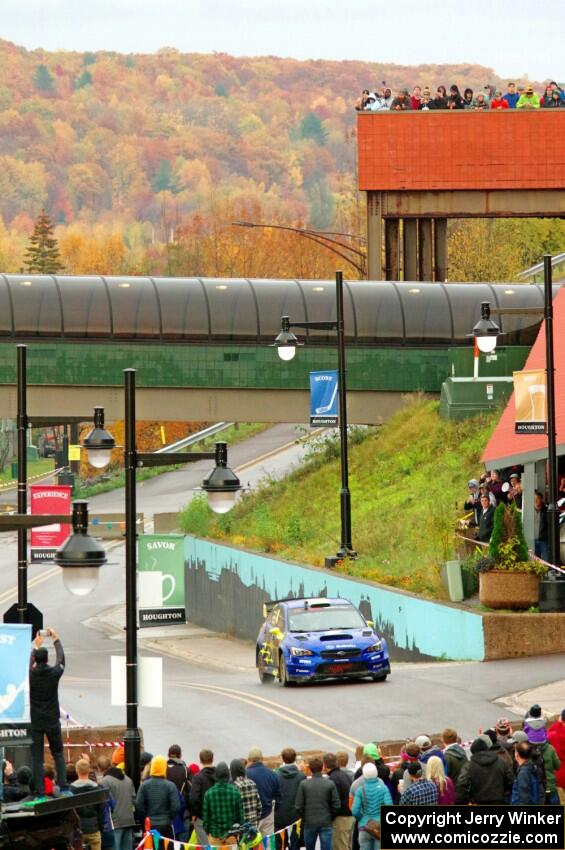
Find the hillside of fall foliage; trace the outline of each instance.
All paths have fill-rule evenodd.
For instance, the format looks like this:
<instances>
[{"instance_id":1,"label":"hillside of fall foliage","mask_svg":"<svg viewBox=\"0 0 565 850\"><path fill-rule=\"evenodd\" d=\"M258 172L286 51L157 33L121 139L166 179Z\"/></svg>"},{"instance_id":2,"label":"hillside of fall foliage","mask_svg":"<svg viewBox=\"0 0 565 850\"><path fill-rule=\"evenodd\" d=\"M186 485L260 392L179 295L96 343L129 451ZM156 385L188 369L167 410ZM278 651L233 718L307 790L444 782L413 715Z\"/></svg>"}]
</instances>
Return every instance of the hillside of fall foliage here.
<instances>
[{"instance_id":1,"label":"hillside of fall foliage","mask_svg":"<svg viewBox=\"0 0 565 850\"><path fill-rule=\"evenodd\" d=\"M385 81L393 88L456 83L476 89L500 81L491 69L473 65L409 67L351 61L302 61L272 57L238 58L223 54L184 54L169 47L151 55L30 51L0 40L0 267L5 272L23 269L25 245L39 211L44 207L56 225L64 272L130 273L289 276L331 276L336 259L311 243L288 234L259 233L230 226L233 220L243 219L362 233L364 213L356 185L355 99L363 87L375 88ZM292 251L292 269L281 262Z\"/></svg>"}]
</instances>

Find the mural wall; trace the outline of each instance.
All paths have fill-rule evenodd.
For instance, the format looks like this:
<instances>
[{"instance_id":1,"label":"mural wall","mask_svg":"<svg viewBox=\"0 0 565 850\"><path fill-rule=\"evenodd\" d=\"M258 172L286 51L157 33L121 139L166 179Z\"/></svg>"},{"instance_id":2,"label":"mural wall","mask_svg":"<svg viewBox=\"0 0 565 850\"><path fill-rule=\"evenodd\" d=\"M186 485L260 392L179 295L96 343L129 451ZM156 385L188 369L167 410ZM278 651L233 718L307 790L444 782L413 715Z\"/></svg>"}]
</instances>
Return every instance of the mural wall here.
<instances>
[{"instance_id":1,"label":"mural wall","mask_svg":"<svg viewBox=\"0 0 565 850\"><path fill-rule=\"evenodd\" d=\"M262 606L265 601L290 597L345 597L360 608L366 618L374 621L376 629L388 640L392 660L400 661L427 661L441 658L453 660L484 660L483 622L480 615L446 604L441 604L365 581L353 579L327 570L303 566L187 536L185 540L185 557L187 616L190 622L244 639L255 640L262 620Z\"/></svg>"}]
</instances>

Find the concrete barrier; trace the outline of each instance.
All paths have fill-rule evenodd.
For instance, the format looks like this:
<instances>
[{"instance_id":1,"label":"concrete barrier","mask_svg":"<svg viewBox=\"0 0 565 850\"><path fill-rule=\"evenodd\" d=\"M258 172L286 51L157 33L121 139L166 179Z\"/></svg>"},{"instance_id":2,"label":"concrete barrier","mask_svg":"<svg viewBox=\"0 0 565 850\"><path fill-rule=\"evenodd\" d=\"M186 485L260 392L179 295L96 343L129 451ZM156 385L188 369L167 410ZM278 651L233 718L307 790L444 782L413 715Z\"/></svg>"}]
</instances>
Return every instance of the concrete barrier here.
<instances>
[{"instance_id":1,"label":"concrete barrier","mask_svg":"<svg viewBox=\"0 0 565 850\"><path fill-rule=\"evenodd\" d=\"M163 512L154 514L154 533L158 534L162 534L178 532L180 531L179 522L179 512Z\"/></svg>"},{"instance_id":2,"label":"concrete barrier","mask_svg":"<svg viewBox=\"0 0 565 850\"><path fill-rule=\"evenodd\" d=\"M377 630L387 639L392 659L398 661L455 660L485 660L485 646L482 615L461 606L429 600L366 580L360 580L329 570L302 565L193 537L188 535L185 539L185 556L187 615L190 622L246 639L255 640L262 620L262 606L264 601L294 596L347 598L360 608L365 617L373 621Z\"/></svg>"}]
</instances>

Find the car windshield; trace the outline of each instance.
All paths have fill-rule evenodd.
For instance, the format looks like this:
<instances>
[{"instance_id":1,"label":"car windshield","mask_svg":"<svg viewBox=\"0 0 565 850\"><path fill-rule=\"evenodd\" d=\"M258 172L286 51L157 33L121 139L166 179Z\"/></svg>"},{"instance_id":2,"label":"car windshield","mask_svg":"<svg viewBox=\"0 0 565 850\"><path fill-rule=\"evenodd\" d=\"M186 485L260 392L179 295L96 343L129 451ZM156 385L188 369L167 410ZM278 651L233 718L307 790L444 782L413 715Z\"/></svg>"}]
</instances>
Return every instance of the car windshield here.
<instances>
[{"instance_id":1,"label":"car windshield","mask_svg":"<svg viewBox=\"0 0 565 850\"><path fill-rule=\"evenodd\" d=\"M309 632L364 628L366 624L358 610L351 606L320 607L295 610L289 611L289 624L291 633L304 631Z\"/></svg>"}]
</instances>

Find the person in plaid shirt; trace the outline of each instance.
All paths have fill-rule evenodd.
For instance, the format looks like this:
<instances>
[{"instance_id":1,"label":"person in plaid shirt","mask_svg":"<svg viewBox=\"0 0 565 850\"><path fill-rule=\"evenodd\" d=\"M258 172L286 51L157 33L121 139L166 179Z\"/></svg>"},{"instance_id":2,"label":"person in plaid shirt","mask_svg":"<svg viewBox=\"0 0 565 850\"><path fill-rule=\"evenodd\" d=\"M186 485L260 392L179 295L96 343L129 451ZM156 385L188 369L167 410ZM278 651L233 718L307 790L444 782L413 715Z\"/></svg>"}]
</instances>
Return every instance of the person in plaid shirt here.
<instances>
[{"instance_id":1,"label":"person in plaid shirt","mask_svg":"<svg viewBox=\"0 0 565 850\"><path fill-rule=\"evenodd\" d=\"M224 841L224 837L235 824L244 824L244 812L241 794L237 787L229 782L230 774L226 762L220 762L216 767L216 783L204 794L203 809L203 828L208 835L210 844L216 844L235 843L235 838L231 837Z\"/></svg>"},{"instance_id":2,"label":"person in plaid shirt","mask_svg":"<svg viewBox=\"0 0 565 850\"><path fill-rule=\"evenodd\" d=\"M408 764L407 770L413 780L405 792L401 795L399 805L407 805L434 806L438 804L438 793L437 786L431 781L426 780L423 776L423 772L422 765L418 762Z\"/></svg>"},{"instance_id":3,"label":"person in plaid shirt","mask_svg":"<svg viewBox=\"0 0 565 850\"><path fill-rule=\"evenodd\" d=\"M252 824L256 828L258 828L262 810L262 803L255 782L246 777L246 770L244 761L240 759L231 760L230 767L230 772L233 784L237 787L241 795L244 812L244 822Z\"/></svg>"}]
</instances>

